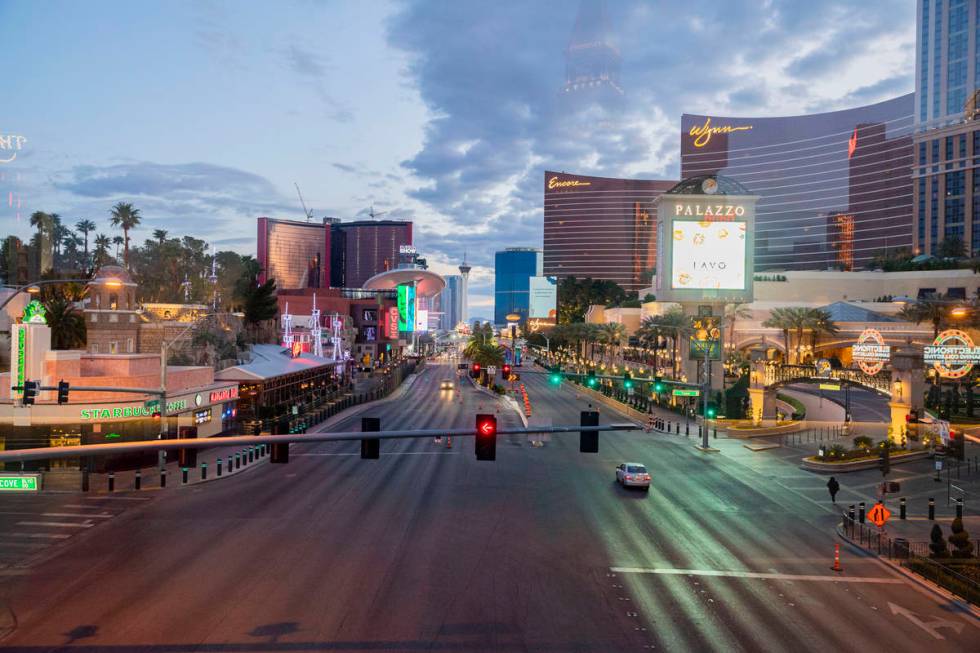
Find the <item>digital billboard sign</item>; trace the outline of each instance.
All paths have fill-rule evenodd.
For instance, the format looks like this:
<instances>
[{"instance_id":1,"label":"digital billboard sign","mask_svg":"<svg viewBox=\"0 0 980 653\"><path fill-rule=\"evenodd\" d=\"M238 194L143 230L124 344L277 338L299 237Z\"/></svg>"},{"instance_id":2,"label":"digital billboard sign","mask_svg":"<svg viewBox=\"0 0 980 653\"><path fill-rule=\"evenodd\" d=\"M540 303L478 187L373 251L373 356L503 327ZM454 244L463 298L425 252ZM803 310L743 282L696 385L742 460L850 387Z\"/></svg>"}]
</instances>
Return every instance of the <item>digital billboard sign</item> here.
<instances>
[{"instance_id":1,"label":"digital billboard sign","mask_svg":"<svg viewBox=\"0 0 980 653\"><path fill-rule=\"evenodd\" d=\"M397 285L398 328L399 332L414 332L416 321L415 310L415 290L414 286L407 284Z\"/></svg>"},{"instance_id":2,"label":"digital billboard sign","mask_svg":"<svg viewBox=\"0 0 980 653\"><path fill-rule=\"evenodd\" d=\"M529 279L529 318L557 319L557 277L534 276Z\"/></svg>"},{"instance_id":3,"label":"digital billboard sign","mask_svg":"<svg viewBox=\"0 0 980 653\"><path fill-rule=\"evenodd\" d=\"M696 289L743 290L745 286L746 264L746 233L747 223L743 221L712 222L704 221L675 220L672 224L671 244L672 248L671 289Z\"/></svg>"}]
</instances>

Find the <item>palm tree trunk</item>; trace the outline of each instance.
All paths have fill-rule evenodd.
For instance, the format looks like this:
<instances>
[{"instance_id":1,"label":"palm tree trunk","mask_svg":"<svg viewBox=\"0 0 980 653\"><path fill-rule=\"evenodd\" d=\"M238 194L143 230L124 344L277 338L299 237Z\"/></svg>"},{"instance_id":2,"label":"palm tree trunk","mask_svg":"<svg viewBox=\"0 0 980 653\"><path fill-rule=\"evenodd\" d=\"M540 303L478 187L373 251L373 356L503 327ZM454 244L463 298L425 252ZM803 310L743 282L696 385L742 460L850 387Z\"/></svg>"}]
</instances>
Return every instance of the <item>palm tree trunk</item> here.
<instances>
[{"instance_id":1,"label":"palm tree trunk","mask_svg":"<svg viewBox=\"0 0 980 653\"><path fill-rule=\"evenodd\" d=\"M128 229L124 229L124 265L126 269L129 269L128 250L129 240L128 233Z\"/></svg>"}]
</instances>

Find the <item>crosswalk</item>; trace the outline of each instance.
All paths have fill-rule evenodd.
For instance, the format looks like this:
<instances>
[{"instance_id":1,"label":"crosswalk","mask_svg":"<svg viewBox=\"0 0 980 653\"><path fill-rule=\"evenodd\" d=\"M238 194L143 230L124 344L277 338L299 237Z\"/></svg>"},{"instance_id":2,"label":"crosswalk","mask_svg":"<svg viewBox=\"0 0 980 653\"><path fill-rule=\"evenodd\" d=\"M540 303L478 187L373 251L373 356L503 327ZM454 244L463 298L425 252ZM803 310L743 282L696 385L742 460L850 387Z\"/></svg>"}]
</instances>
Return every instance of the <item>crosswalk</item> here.
<instances>
[{"instance_id":1,"label":"crosswalk","mask_svg":"<svg viewBox=\"0 0 980 653\"><path fill-rule=\"evenodd\" d=\"M120 515L127 509L149 499L133 497L73 497L39 496L33 497L4 498L0 503L0 569L26 565L32 557L54 546L88 531Z\"/></svg>"}]
</instances>

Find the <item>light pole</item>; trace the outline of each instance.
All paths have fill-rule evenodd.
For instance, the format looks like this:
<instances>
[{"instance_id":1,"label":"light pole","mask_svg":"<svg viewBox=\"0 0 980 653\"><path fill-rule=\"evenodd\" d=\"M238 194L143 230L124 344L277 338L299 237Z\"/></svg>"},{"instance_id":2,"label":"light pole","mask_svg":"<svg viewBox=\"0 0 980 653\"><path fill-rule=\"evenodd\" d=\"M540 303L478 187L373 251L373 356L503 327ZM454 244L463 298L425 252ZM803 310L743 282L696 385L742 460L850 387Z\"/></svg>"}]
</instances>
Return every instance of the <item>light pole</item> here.
<instances>
[{"instance_id":1,"label":"light pole","mask_svg":"<svg viewBox=\"0 0 980 653\"><path fill-rule=\"evenodd\" d=\"M25 291L31 294L37 294L40 290L40 286L69 283L87 284L93 279L56 279L52 280L41 280L15 287L13 293L0 304L0 310L3 310L16 296ZM110 287L119 287L123 284L119 279L105 279L104 284Z\"/></svg>"}]
</instances>

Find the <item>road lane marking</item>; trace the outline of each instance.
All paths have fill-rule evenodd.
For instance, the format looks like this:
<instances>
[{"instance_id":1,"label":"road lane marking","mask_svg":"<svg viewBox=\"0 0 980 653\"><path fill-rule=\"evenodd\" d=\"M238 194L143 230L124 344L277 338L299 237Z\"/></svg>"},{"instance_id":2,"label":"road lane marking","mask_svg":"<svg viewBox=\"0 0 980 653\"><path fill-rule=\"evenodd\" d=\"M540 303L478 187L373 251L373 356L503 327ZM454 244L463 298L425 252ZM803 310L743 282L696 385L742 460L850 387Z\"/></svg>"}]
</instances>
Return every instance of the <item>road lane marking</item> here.
<instances>
[{"instance_id":1,"label":"road lane marking","mask_svg":"<svg viewBox=\"0 0 980 653\"><path fill-rule=\"evenodd\" d=\"M19 526L51 526L58 527L81 528L89 528L95 525L92 523L82 523L60 522L45 522L23 521L16 524Z\"/></svg>"},{"instance_id":2,"label":"road lane marking","mask_svg":"<svg viewBox=\"0 0 980 653\"><path fill-rule=\"evenodd\" d=\"M47 512L40 515L43 517L70 517L93 518L108 519L114 517L114 515L107 513L92 514L92 513L81 514L77 513L69 513Z\"/></svg>"},{"instance_id":3,"label":"road lane marking","mask_svg":"<svg viewBox=\"0 0 980 653\"><path fill-rule=\"evenodd\" d=\"M47 533L4 533L2 537L20 537L27 538L50 539L66 539L72 536L67 534Z\"/></svg>"},{"instance_id":4,"label":"road lane marking","mask_svg":"<svg viewBox=\"0 0 980 653\"><path fill-rule=\"evenodd\" d=\"M455 455L459 452L449 451L443 452L399 452L383 453L384 456L413 455ZM323 457L346 456L359 456L359 453L300 453L291 455L296 456Z\"/></svg>"},{"instance_id":5,"label":"road lane marking","mask_svg":"<svg viewBox=\"0 0 980 653\"><path fill-rule=\"evenodd\" d=\"M36 542L14 542L0 541L0 547L34 548L43 547L46 545L44 543Z\"/></svg>"},{"instance_id":6,"label":"road lane marking","mask_svg":"<svg viewBox=\"0 0 980 653\"><path fill-rule=\"evenodd\" d=\"M889 602L888 604L893 615L901 615L905 617L914 624L927 632L936 639L941 640L946 639L935 630L938 628L952 628L958 636L963 628L963 624L936 618L927 621L920 619L918 614L896 604Z\"/></svg>"},{"instance_id":7,"label":"road lane marking","mask_svg":"<svg viewBox=\"0 0 980 653\"><path fill-rule=\"evenodd\" d=\"M905 580L896 578L864 577L833 576L819 575L802 575L775 573L740 571L731 571L661 568L625 567L611 567L612 571L620 573L650 574L657 575L681 575L700 576L746 578L799 581L870 583L879 584L903 584Z\"/></svg>"},{"instance_id":8,"label":"road lane marking","mask_svg":"<svg viewBox=\"0 0 980 653\"><path fill-rule=\"evenodd\" d=\"M109 500L132 501L146 501L150 499L145 497L141 497L101 496L88 496L83 498L87 500L96 501Z\"/></svg>"}]
</instances>

